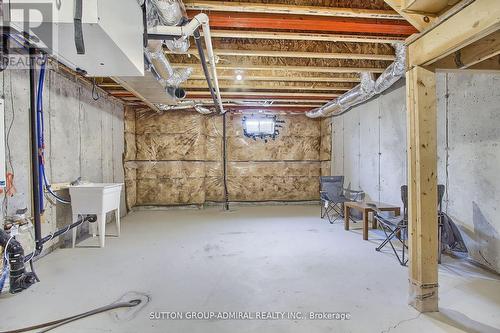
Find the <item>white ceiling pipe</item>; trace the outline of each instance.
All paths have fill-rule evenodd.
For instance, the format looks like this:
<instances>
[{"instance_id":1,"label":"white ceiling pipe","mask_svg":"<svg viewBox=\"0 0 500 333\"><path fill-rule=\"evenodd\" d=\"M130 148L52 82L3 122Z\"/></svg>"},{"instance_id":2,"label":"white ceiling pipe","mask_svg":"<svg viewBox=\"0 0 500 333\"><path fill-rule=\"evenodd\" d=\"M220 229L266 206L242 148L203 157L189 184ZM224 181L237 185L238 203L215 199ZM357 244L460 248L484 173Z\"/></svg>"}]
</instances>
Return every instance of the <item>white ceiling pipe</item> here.
<instances>
[{"instance_id":1,"label":"white ceiling pipe","mask_svg":"<svg viewBox=\"0 0 500 333\"><path fill-rule=\"evenodd\" d=\"M338 116L350 110L351 108L368 100L374 96L381 93L387 89L400 79L405 74L406 54L406 46L402 43L395 43L394 45L396 56L395 60L380 76L375 82L373 73L361 72L361 83L349 91L319 108L306 112L306 116L310 118L314 118L334 116Z\"/></svg>"},{"instance_id":2,"label":"white ceiling pipe","mask_svg":"<svg viewBox=\"0 0 500 333\"><path fill-rule=\"evenodd\" d=\"M211 36L209 24L209 19L207 15L203 13L199 13L190 22L183 26L158 26L148 29L148 34L156 34L176 36L187 38L193 35L195 30L202 26L206 46L208 59L211 69L212 79L218 104L222 114L225 112L223 108L216 68L216 63L211 40Z\"/></svg>"}]
</instances>

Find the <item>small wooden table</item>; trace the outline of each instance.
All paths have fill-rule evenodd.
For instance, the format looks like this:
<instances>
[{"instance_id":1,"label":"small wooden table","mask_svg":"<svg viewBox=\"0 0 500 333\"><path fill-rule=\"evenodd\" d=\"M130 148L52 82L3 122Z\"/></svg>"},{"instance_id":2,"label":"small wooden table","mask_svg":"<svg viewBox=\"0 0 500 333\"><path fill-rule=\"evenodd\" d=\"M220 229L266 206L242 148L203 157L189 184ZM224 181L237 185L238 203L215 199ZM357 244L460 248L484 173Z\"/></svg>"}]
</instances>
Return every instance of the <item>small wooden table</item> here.
<instances>
[{"instance_id":1,"label":"small wooden table","mask_svg":"<svg viewBox=\"0 0 500 333\"><path fill-rule=\"evenodd\" d=\"M344 203L345 230L349 230L350 209L355 209L362 212L363 216L363 239L368 241L368 216L370 212L374 212L375 210L384 211L394 212L396 216L400 216L400 207L387 204L379 202L373 202L348 202ZM372 228L376 228L377 226L376 221L377 220L373 219ZM376 208L367 204L368 203L376 204Z\"/></svg>"}]
</instances>

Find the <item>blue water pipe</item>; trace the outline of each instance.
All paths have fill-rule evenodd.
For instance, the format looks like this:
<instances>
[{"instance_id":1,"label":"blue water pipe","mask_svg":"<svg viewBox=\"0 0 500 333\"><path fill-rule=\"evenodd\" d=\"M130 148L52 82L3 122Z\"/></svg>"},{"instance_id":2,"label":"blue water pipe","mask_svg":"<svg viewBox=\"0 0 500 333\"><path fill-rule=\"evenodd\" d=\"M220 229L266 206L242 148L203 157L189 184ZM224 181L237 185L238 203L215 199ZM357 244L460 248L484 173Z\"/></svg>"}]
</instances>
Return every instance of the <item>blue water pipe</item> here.
<instances>
[{"instance_id":1,"label":"blue water pipe","mask_svg":"<svg viewBox=\"0 0 500 333\"><path fill-rule=\"evenodd\" d=\"M37 93L37 126L39 154L38 155L38 164L39 170L38 177L40 205L40 213L44 213L44 200L43 185L44 179L43 175L44 161L43 150L44 152L44 132L43 109L43 91L45 78L45 74L46 56L42 60L42 64L40 70L38 86Z\"/></svg>"},{"instance_id":2,"label":"blue water pipe","mask_svg":"<svg viewBox=\"0 0 500 333\"><path fill-rule=\"evenodd\" d=\"M43 194L44 185L48 192L58 201L65 204L69 204L71 202L60 197L54 192L52 191L51 186L46 176L45 168L44 153L45 149L44 130L43 100L43 93L45 77L46 68L47 56L44 56L41 66L40 71L38 87L37 100L37 129L38 135L39 157L39 185L40 207L41 213L45 212L44 211L43 199L44 193Z\"/></svg>"}]
</instances>

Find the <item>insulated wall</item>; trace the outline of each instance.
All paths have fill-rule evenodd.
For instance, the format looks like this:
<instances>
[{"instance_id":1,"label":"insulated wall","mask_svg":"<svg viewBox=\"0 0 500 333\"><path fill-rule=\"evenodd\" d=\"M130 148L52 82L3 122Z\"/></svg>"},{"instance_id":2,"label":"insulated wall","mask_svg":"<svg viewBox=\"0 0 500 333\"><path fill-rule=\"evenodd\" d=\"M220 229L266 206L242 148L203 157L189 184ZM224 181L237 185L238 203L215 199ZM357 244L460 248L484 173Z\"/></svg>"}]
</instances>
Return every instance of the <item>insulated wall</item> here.
<instances>
[{"instance_id":1,"label":"insulated wall","mask_svg":"<svg viewBox=\"0 0 500 333\"><path fill-rule=\"evenodd\" d=\"M438 120L438 182L447 186L443 208L459 225L473 259L495 270L500 273L500 219L498 213L500 186L498 167L500 163L500 80L499 74L437 74ZM346 175L346 181L354 188L359 188L365 191L370 199L395 204L401 204L400 193L400 186L406 183L406 95L404 81L400 81L397 85L378 97L354 108L345 115L333 119L333 174Z\"/></svg>"},{"instance_id":2,"label":"insulated wall","mask_svg":"<svg viewBox=\"0 0 500 333\"><path fill-rule=\"evenodd\" d=\"M204 115L190 111L174 111L161 114L128 110L126 114L126 148L127 195L129 208L135 205L167 205L200 204L209 201L219 202L224 201L223 161L223 120L221 115ZM290 201L317 200L319 195L319 177L322 173L329 174L329 163L321 163L330 159L330 122L309 119L303 115L283 115L279 118L285 121L279 137L266 143L260 139L256 141L243 135L242 121L243 115L226 113L227 181L229 201ZM321 141L326 138L326 144Z\"/></svg>"}]
</instances>

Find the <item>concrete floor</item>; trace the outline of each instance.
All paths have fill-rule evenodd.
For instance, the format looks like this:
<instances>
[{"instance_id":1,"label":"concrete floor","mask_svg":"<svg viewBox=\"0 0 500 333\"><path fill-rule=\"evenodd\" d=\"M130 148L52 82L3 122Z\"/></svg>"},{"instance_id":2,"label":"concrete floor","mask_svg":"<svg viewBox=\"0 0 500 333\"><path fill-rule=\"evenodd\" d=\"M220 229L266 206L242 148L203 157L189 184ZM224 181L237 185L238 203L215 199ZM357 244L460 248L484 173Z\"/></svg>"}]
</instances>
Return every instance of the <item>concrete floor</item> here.
<instances>
[{"instance_id":1,"label":"concrete floor","mask_svg":"<svg viewBox=\"0 0 500 333\"><path fill-rule=\"evenodd\" d=\"M465 262L446 258L440 269L440 314L420 315L407 304L407 269L399 265L391 253L377 253L375 249L379 236L372 233L370 241L362 241L361 230L344 231L341 223L331 225L319 218L319 206L266 206L262 207L234 207L231 212L222 212L219 207L200 210L145 211L131 213L123 221L121 238L107 238L106 249L93 248L98 239L85 240L78 249L60 249L36 262L41 282L22 294L0 297L0 330L34 324L81 312L110 303L129 291L144 292L152 299L134 318L127 320L116 319L122 310L97 316L59 328L56 332L344 332L500 332L500 278ZM349 312L352 318L347 321L319 320L219 321L211 320L149 320L151 311L254 311Z\"/></svg>"}]
</instances>

